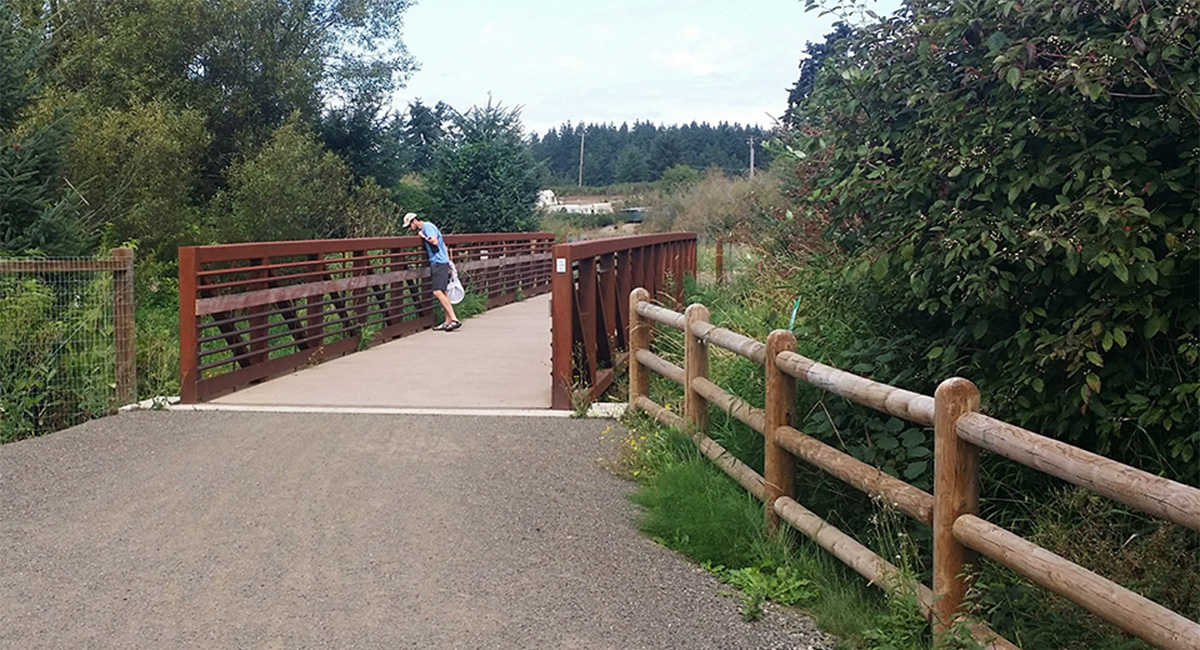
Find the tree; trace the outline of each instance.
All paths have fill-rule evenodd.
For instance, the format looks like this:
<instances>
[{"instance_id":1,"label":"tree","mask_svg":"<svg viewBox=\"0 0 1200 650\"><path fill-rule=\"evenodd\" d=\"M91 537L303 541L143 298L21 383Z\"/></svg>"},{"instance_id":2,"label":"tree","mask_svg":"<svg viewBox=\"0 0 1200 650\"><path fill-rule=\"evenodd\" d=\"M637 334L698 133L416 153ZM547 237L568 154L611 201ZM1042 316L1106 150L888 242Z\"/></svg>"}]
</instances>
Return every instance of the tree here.
<instances>
[{"instance_id":1,"label":"tree","mask_svg":"<svg viewBox=\"0 0 1200 650\"><path fill-rule=\"evenodd\" d=\"M125 110L135 105L162 102L177 111L198 110L211 136L204 166L203 196L220 189L224 169L248 148L258 147L294 112L314 124L325 106L356 107L350 114L355 120L376 118L363 110L402 85L414 66L399 37L403 14L412 0L354 0L334 2L299 0L134 0L116 3L99 0L60 0L40 5L63 89L78 96L90 108Z\"/></svg>"},{"instance_id":2,"label":"tree","mask_svg":"<svg viewBox=\"0 0 1200 650\"><path fill-rule=\"evenodd\" d=\"M348 165L334 154L323 150L315 135L303 127L297 116L275 131L266 145L252 158L229 168L229 193L215 201L217 228L225 242L287 240L337 237L346 235L345 213L351 202L352 179Z\"/></svg>"},{"instance_id":3,"label":"tree","mask_svg":"<svg viewBox=\"0 0 1200 650\"><path fill-rule=\"evenodd\" d=\"M645 151L633 144L626 144L618 154L614 166L615 181L619 183L625 183L642 182L650 180L649 158Z\"/></svg>"},{"instance_id":4,"label":"tree","mask_svg":"<svg viewBox=\"0 0 1200 650\"><path fill-rule=\"evenodd\" d=\"M325 147L347 162L356 181L361 182L368 178L374 178L382 185L390 187L397 182L405 169L410 166L411 152L402 144L402 122L398 119L393 119L384 113L379 101L374 99L363 99L345 107L328 110L322 117L318 127Z\"/></svg>"},{"instance_id":5,"label":"tree","mask_svg":"<svg viewBox=\"0 0 1200 650\"><path fill-rule=\"evenodd\" d=\"M466 113L454 116L454 126L437 155L431 179L431 194L438 207L438 214L447 230L461 232L513 232L531 230L536 224L533 209L541 183L539 169L523 136L518 109L506 109L490 100L485 107L474 107Z\"/></svg>"},{"instance_id":6,"label":"tree","mask_svg":"<svg viewBox=\"0 0 1200 650\"><path fill-rule=\"evenodd\" d=\"M820 43L808 43L805 52L805 58L801 59L799 66L800 74L795 84L789 89L788 102L788 107L781 120L786 127L793 128L798 126L797 112L802 102L810 96L815 88L818 74L837 41L849 38L853 33L853 29L843 22L838 22L833 25L834 30L827 35L825 41Z\"/></svg>"},{"instance_id":7,"label":"tree","mask_svg":"<svg viewBox=\"0 0 1200 650\"><path fill-rule=\"evenodd\" d=\"M414 171L424 171L432 166L438 146L445 134L445 125L447 118L453 111L449 106L441 102L432 108L425 106L420 99L414 99L408 107L408 117L402 132L404 146L411 158L410 168Z\"/></svg>"},{"instance_id":8,"label":"tree","mask_svg":"<svg viewBox=\"0 0 1200 650\"><path fill-rule=\"evenodd\" d=\"M107 238L119 242L137 239L140 259L153 256L162 259L174 259L176 246L198 240L199 211L194 204L192 194L199 182L199 168L210 139L201 114L192 110L178 111L161 101L122 109L112 108L79 113L75 120L75 136L67 149L67 167L86 203L81 209L88 223L105 224Z\"/></svg>"},{"instance_id":9,"label":"tree","mask_svg":"<svg viewBox=\"0 0 1200 650\"><path fill-rule=\"evenodd\" d=\"M13 11L0 2L0 252L19 254L33 251L52 256L76 256L84 251L87 236L77 214L77 195L64 184L62 151L67 141L67 127L59 114L41 122L28 112L44 90L45 70L45 47L40 37L22 25Z\"/></svg>"}]
</instances>

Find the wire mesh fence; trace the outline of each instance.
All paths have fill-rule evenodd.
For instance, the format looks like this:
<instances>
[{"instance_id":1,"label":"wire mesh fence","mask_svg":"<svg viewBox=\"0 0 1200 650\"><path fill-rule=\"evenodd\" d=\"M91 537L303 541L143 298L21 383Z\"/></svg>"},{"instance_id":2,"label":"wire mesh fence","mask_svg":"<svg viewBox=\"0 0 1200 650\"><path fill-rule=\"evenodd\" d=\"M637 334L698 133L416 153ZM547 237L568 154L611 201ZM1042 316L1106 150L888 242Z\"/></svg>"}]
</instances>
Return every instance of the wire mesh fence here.
<instances>
[{"instance_id":1,"label":"wire mesh fence","mask_svg":"<svg viewBox=\"0 0 1200 650\"><path fill-rule=\"evenodd\" d=\"M0 260L0 444L56 431L114 412L131 394L131 373L125 358L132 352L131 339L133 312L131 292L132 252L122 249L108 259L76 259Z\"/></svg>"}]
</instances>

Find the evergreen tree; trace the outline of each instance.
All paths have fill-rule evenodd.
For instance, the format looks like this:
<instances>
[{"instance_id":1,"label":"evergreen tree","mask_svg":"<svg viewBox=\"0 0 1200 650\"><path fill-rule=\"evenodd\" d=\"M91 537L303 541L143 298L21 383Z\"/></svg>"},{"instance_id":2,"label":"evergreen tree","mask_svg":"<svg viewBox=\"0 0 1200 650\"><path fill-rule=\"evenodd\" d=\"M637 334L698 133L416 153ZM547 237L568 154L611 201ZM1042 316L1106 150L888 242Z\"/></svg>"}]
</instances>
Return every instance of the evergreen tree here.
<instances>
[{"instance_id":1,"label":"evergreen tree","mask_svg":"<svg viewBox=\"0 0 1200 650\"><path fill-rule=\"evenodd\" d=\"M627 144L622 148L617 157L614 170L615 182L620 183L642 182L651 180L648 156L645 151L633 144Z\"/></svg>"},{"instance_id":2,"label":"evergreen tree","mask_svg":"<svg viewBox=\"0 0 1200 650\"><path fill-rule=\"evenodd\" d=\"M49 256L74 256L84 253L85 241L77 214L77 195L65 186L62 175L63 161L62 154L68 135L65 123L58 117L48 123L25 125L27 109L38 99L44 80L45 43L40 37L22 25L15 13L4 3L0 3L0 252L15 254L36 251Z\"/></svg>"},{"instance_id":3,"label":"evergreen tree","mask_svg":"<svg viewBox=\"0 0 1200 650\"><path fill-rule=\"evenodd\" d=\"M506 109L489 101L486 107L475 107L466 113L455 116L453 128L438 152L432 172L430 192L438 207L438 216L445 221L439 225L451 232L518 232L532 229L535 224L533 209L542 180L528 143L523 138L518 109Z\"/></svg>"},{"instance_id":4,"label":"evergreen tree","mask_svg":"<svg viewBox=\"0 0 1200 650\"><path fill-rule=\"evenodd\" d=\"M445 134L444 124L452 110L448 105L440 102L433 108L425 106L420 99L415 99L408 107L408 117L403 129L403 143L411 158L410 168L414 171L424 171L432 166L437 148Z\"/></svg>"}]
</instances>

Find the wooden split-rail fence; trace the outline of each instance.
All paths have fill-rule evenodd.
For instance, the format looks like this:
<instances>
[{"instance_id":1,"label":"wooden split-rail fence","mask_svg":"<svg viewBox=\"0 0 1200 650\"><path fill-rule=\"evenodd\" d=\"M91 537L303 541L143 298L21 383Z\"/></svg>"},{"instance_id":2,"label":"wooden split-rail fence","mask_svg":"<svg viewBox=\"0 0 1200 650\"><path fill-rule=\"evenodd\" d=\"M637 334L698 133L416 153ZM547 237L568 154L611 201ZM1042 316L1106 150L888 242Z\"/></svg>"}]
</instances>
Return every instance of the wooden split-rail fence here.
<instances>
[{"instance_id":1,"label":"wooden split-rail fence","mask_svg":"<svg viewBox=\"0 0 1200 650\"><path fill-rule=\"evenodd\" d=\"M431 293L427 257L417 236L252 243L179 248L179 267L181 399L187 403L205 400L250 384L434 325L434 300ZM552 233L445 235L452 258L470 291L486 295L488 308L549 291Z\"/></svg>"},{"instance_id":2,"label":"wooden split-rail fence","mask_svg":"<svg viewBox=\"0 0 1200 650\"><path fill-rule=\"evenodd\" d=\"M1096 574L979 517L979 455L981 448L1093 491L1154 516L1200 532L1200 490L1125 465L982 414L979 391L968 379L952 378L942 383L932 397L883 384L814 361L795 353L795 335L782 329L772 332L765 344L711 324L706 306L691 304L682 314L651 303L650 292L638 287L629 294L629 404L666 424L686 430L703 453L766 505L767 528L773 532L785 521L879 587L903 587L898 568L802 506L793 491L797 458L888 504L933 529L933 585L907 585L915 590L923 614L932 622L936 646L961 622L989 648L1017 648L983 624L966 618L964 603L970 582L966 568L981 553L1160 649L1200 650L1200 624ZM932 495L795 429L795 384L797 380L879 411L934 430L934 475ZM760 410L708 380L709 346L716 345L765 366L766 405ZM765 477L739 461L707 435L710 403L763 434ZM683 369L650 351L656 323L684 331L685 360ZM681 417L649 399L649 372L656 372L684 387L684 413Z\"/></svg>"}]
</instances>

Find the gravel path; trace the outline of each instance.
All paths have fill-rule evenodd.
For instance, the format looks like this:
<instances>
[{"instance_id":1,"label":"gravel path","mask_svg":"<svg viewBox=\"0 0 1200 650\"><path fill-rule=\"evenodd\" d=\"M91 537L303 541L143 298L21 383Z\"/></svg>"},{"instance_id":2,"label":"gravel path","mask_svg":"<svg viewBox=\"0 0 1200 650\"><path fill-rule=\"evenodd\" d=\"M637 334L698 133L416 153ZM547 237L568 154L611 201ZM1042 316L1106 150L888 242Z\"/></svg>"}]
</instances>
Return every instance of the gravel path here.
<instances>
[{"instance_id":1,"label":"gravel path","mask_svg":"<svg viewBox=\"0 0 1200 650\"><path fill-rule=\"evenodd\" d=\"M759 623L742 622L738 605L711 576L636 532L636 509L624 498L633 486L606 473L597 462L608 444L600 438L609 421L455 416L407 416L136 412L95 421L54 435L0 447L0 645L5 648L565 648L833 648L801 615L775 608Z\"/></svg>"}]
</instances>

